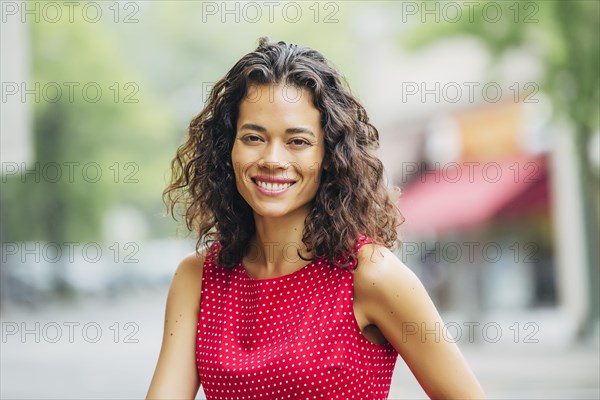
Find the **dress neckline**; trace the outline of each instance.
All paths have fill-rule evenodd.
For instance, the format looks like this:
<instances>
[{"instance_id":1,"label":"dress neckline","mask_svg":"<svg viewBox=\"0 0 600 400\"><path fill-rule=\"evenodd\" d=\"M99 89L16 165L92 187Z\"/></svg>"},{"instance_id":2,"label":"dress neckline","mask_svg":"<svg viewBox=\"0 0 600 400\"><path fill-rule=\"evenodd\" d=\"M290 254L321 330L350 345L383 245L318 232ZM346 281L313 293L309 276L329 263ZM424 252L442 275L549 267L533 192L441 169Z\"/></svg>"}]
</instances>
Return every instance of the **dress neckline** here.
<instances>
[{"instance_id":1,"label":"dress neckline","mask_svg":"<svg viewBox=\"0 0 600 400\"><path fill-rule=\"evenodd\" d=\"M246 268L241 260L238 266L241 270L242 274L249 279L253 281L260 282L266 281L270 282L275 281L282 280L286 278L291 278L301 273L306 270L311 266L322 259L322 256L306 264L300 268L296 270L286 274L268 278L256 278L250 275L246 269Z\"/></svg>"}]
</instances>

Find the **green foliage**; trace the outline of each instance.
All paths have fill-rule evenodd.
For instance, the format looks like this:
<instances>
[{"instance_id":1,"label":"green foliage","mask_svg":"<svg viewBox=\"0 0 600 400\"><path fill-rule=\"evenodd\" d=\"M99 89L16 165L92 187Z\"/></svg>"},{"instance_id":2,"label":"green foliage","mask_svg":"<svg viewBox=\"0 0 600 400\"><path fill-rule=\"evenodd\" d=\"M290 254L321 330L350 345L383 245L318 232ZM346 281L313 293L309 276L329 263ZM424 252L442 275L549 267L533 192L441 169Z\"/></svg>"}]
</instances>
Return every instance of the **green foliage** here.
<instances>
[{"instance_id":1,"label":"green foliage","mask_svg":"<svg viewBox=\"0 0 600 400\"><path fill-rule=\"evenodd\" d=\"M60 242L98 239L103 215L111 207L126 203L135 206L150 214L156 211L155 199L159 199L168 158L162 150L175 129L172 118L153 95L141 73L127 64L127 59L119 50L119 40L107 24L73 23L66 22L30 24L32 52L32 76L27 88L39 87L37 100L30 94L27 100L32 103L34 123L34 164L27 166L29 170L38 169L38 175L14 176L8 179L2 190L3 204L11 204L2 210L5 240L42 240ZM56 95L56 87L60 87L61 95Z\"/></svg>"},{"instance_id":2,"label":"green foliage","mask_svg":"<svg viewBox=\"0 0 600 400\"><path fill-rule=\"evenodd\" d=\"M31 79L27 86L56 84L63 90L59 101L49 101L44 97L32 103L34 159L41 177L29 174L23 179L19 176L7 177L1 191L3 239L7 241L40 240L59 242L91 240L100 240L103 218L113 207L130 206L143 212L154 237L174 234L176 223L164 216L161 194L169 175L169 163L184 136L189 121L202 108L203 100L212 84L222 77L239 57L255 48L260 35L311 46L320 50L350 76L354 73L352 43L348 39L353 8L339 7L335 15L337 23L322 23L328 9L321 3L319 20L316 24L308 9L313 3L303 5L304 17L297 23L289 23L280 17L281 4L273 22L269 22L265 15L260 23L228 21L224 24L218 15L203 21L201 2L181 1L174 6L166 2L136 2L135 23L115 23L112 3L104 6L105 18L95 24L77 18L71 23L66 16L58 22L28 19L32 64ZM82 90L86 84L101 87L102 93L97 103L83 97ZM61 168L62 178L52 183L53 169L47 167L56 164ZM133 9L122 6L119 18L121 22ZM74 97L69 99L69 88L65 84L74 86ZM97 164L103 176L95 182ZM89 87L89 97L94 97L94 87ZM69 164L74 169L69 177Z\"/></svg>"}]
</instances>

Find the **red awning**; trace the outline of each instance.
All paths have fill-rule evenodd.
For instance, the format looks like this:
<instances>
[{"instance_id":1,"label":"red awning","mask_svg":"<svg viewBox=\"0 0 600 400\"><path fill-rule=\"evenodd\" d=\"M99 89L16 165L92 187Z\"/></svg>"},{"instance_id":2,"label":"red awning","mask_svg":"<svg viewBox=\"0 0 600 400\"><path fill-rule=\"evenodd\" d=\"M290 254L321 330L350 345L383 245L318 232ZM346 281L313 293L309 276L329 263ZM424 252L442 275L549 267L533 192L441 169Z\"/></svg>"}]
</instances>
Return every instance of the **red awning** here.
<instances>
[{"instance_id":1,"label":"red awning","mask_svg":"<svg viewBox=\"0 0 600 400\"><path fill-rule=\"evenodd\" d=\"M405 219L400 229L421 235L430 235L471 228L482 225L497 215L519 215L531 211L532 207L548 204L548 184L545 159L541 157L523 156L518 158L496 162L461 162L445 164L442 168L425 172L418 177L406 188L398 202L398 206Z\"/></svg>"}]
</instances>

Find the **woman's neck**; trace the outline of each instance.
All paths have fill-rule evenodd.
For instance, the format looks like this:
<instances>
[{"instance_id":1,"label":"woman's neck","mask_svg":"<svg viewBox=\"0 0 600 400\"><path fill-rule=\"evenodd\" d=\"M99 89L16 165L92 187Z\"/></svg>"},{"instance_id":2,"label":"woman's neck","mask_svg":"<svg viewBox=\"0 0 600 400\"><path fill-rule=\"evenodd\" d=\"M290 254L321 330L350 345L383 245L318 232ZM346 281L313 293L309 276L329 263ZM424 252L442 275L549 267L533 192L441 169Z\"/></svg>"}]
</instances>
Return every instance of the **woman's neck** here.
<instances>
[{"instance_id":1,"label":"woman's neck","mask_svg":"<svg viewBox=\"0 0 600 400\"><path fill-rule=\"evenodd\" d=\"M308 214L308 210L298 210L298 212L275 218L255 215L256 233L250 243L250 249L244 265L253 269L259 275L263 277L283 275L292 272L307 263L298 256L298 249L304 258L309 258L313 255L306 252L306 247L302 241L305 219Z\"/></svg>"}]
</instances>

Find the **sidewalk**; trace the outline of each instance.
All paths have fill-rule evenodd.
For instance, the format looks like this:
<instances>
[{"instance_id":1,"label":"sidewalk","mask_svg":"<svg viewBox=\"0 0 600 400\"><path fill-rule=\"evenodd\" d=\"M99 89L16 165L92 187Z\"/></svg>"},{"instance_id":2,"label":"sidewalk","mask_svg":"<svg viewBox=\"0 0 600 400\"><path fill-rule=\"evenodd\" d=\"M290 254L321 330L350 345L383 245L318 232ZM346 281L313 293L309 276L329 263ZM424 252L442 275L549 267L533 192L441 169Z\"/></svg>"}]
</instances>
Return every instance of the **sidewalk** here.
<instances>
[{"instance_id":1,"label":"sidewalk","mask_svg":"<svg viewBox=\"0 0 600 400\"><path fill-rule=\"evenodd\" d=\"M3 306L1 318L2 332L0 371L0 398L5 399L57 398L69 399L144 399L155 365L161 341L166 287L154 292L141 291L134 295L113 299L90 299L71 305L46 304L33 311ZM460 344L462 351L481 383L490 399L600 399L600 360L598 347L568 346L553 338L561 328L559 320L529 314L524 320L539 321L538 343L513 342L509 323L497 322L512 340ZM403 361L399 358L389 399L419 399L427 398ZM15 329L28 329L23 342L20 333L10 333Z\"/></svg>"},{"instance_id":2,"label":"sidewalk","mask_svg":"<svg viewBox=\"0 0 600 400\"><path fill-rule=\"evenodd\" d=\"M524 351L505 349L495 349L492 345L480 346L461 347L465 357L479 380L489 399L600 399L599 351L578 347L560 349L556 348L541 348ZM426 399L427 397L404 363L400 359L395 372L392 388L390 392L390 399Z\"/></svg>"}]
</instances>

